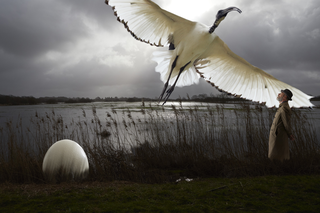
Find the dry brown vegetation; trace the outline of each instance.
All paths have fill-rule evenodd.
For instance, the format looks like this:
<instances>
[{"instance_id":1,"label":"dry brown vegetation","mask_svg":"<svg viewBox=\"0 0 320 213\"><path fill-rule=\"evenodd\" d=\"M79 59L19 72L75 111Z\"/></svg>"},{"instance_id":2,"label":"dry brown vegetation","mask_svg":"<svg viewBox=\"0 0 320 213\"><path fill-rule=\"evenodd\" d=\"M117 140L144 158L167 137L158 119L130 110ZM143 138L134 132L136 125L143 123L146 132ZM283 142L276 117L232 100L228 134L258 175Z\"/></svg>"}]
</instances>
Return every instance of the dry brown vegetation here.
<instances>
[{"instance_id":1,"label":"dry brown vegetation","mask_svg":"<svg viewBox=\"0 0 320 213\"><path fill-rule=\"evenodd\" d=\"M62 139L70 139L79 143L84 149L88 157L90 166L89 181L131 181L147 183L174 181L180 177L236 177L270 175L307 174L320 174L320 159L319 146L313 121L304 110L293 109L292 122L296 140L290 143L291 159L283 163L271 162L267 157L269 131L275 110L256 105L240 104L235 108L226 108L222 105L202 107L172 107L171 109L157 108L151 106L143 107L139 111L127 109L121 110L115 109L108 113L106 121L101 121L97 114L94 105L89 119L83 110L83 118L66 123L64 118L52 111L44 116L40 116L36 113L28 126L24 126L21 118L18 122L8 121L5 127L0 130L0 182L23 183L40 183L45 182L42 172L42 160L49 147L55 142Z\"/></svg>"}]
</instances>

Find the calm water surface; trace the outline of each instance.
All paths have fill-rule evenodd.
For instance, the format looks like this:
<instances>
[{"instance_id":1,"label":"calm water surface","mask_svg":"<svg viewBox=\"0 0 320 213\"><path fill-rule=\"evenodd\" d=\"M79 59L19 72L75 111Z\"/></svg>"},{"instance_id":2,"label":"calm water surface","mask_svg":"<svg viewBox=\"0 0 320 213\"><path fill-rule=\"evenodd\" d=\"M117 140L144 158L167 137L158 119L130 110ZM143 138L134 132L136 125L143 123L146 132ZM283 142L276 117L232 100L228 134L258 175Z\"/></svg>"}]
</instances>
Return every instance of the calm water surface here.
<instances>
[{"instance_id":1,"label":"calm water surface","mask_svg":"<svg viewBox=\"0 0 320 213\"><path fill-rule=\"evenodd\" d=\"M88 120L93 119L92 109L96 108L96 113L102 123L106 123L107 113L113 114L117 112L121 118L129 108L133 119L138 119L141 115L142 103L140 102L131 103L125 102L93 102L95 103L79 104L67 104L63 103L59 104L34 105L16 106L0 106L0 127L4 128L7 121L18 122L21 120L23 126L27 126L30 125L30 119L35 117L36 113L39 117L54 113L57 116L61 116L66 124L75 121ZM181 103L177 102L168 102L164 107L165 111L155 103L146 102L144 107L151 107L155 109L169 120L174 118L174 113L172 110L172 106L185 108L185 109L197 107L205 111L208 106L214 107L218 104L210 103L211 104L205 103L185 102ZM313 120L316 129L318 140L319 142L320 134L320 108L315 108L311 110L307 109L299 109L311 119ZM223 108L234 108L235 104L224 104ZM315 105L319 106L320 102L314 102ZM227 119L232 119L231 114L229 118L227 114Z\"/></svg>"}]
</instances>

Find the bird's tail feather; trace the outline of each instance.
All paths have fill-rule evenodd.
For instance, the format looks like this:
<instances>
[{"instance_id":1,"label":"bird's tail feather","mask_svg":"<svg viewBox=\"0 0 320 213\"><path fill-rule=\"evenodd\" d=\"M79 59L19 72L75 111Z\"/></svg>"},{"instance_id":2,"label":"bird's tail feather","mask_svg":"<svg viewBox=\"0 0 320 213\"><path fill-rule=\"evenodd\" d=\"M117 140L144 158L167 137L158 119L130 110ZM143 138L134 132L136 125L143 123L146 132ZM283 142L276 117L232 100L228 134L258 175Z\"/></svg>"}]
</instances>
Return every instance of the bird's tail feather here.
<instances>
[{"instance_id":1,"label":"bird's tail feather","mask_svg":"<svg viewBox=\"0 0 320 213\"><path fill-rule=\"evenodd\" d=\"M160 78L164 83L167 81L171 67L170 61L173 56L174 51L170 51L167 47L162 47L164 48L158 48L158 50L153 53L153 55L152 60L158 63L157 67L156 65L155 71L160 73ZM194 84L198 84L199 82L200 76L196 71L195 67L191 66L189 69L182 72L177 82L176 86L179 87L188 86ZM172 85L175 81L177 77L177 75L172 75L169 81L169 85Z\"/></svg>"}]
</instances>

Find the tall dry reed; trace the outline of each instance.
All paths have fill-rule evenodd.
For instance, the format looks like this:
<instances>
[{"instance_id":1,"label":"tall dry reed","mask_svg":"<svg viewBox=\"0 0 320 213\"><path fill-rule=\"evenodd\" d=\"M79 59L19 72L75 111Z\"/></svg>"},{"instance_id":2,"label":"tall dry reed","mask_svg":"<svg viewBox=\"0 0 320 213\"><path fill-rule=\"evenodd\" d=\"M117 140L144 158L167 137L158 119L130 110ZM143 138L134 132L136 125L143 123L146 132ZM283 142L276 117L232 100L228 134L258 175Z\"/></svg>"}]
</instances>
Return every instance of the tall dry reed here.
<instances>
[{"instance_id":1,"label":"tall dry reed","mask_svg":"<svg viewBox=\"0 0 320 213\"><path fill-rule=\"evenodd\" d=\"M275 113L275 109L270 109L257 105L249 105L245 103L237 105L233 108L228 108L223 105L218 105L214 107L207 105L192 107L173 106L167 109L150 105L139 110L118 110L114 109L107 113L106 120L100 120L93 105L92 110L92 115L88 116L83 109L82 118L76 118L67 124L63 117L52 111L40 117L37 113L32 117L28 126L23 125L22 119L6 122L6 126L0 130L0 182L45 182L42 172L42 160L49 147L55 142L62 139L70 139L79 143L84 149L89 159L90 169L88 180L97 181L110 180L128 180L142 182L154 182L173 181L181 176L198 177L209 177L213 176L230 177L281 174L318 174L320 166L319 144L317 140L315 125L306 112L298 109L293 109L292 123L296 141L290 143L291 159L282 163L272 162L267 158L269 130Z\"/></svg>"}]
</instances>

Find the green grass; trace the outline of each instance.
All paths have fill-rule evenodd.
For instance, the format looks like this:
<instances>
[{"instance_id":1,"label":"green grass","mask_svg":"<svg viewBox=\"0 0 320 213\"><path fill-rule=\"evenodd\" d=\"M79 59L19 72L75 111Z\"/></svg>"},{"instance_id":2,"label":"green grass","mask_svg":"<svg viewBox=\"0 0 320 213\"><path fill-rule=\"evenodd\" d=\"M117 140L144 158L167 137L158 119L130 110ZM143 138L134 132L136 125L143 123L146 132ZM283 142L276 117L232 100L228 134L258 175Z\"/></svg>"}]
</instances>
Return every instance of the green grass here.
<instances>
[{"instance_id":1,"label":"green grass","mask_svg":"<svg viewBox=\"0 0 320 213\"><path fill-rule=\"evenodd\" d=\"M0 192L0 212L320 212L320 175L314 175L312 176L274 176L238 178L220 178L196 179L190 182L182 181L177 184L173 183L159 184L142 184L127 182L100 182L66 183L54 185L48 184L21 184L1 185Z\"/></svg>"}]
</instances>

